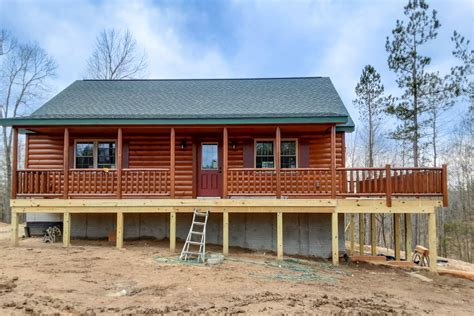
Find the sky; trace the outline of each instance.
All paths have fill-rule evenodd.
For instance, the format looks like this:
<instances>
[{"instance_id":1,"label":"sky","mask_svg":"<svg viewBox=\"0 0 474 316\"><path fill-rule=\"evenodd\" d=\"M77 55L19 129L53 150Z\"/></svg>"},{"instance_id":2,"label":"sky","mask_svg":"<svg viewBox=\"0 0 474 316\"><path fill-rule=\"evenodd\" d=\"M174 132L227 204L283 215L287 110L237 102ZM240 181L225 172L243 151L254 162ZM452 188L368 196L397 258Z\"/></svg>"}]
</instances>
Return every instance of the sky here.
<instances>
[{"instance_id":1,"label":"sky","mask_svg":"<svg viewBox=\"0 0 474 316\"><path fill-rule=\"evenodd\" d=\"M87 60L93 50L96 36L101 30L110 28L129 29L133 34L140 48L146 51L148 62L148 78L226 78L326 76L330 77L352 116L357 120L359 115L351 103L355 96L354 90L364 66L371 63L381 74L387 93L397 95L399 91L395 82L396 77L388 68L385 47L386 38L394 27L397 19L403 19L403 7L407 1L391 0L322 0L318 1L282 0L242 1L222 0L155 1L147 0L126 1L48 0L0 0L0 27L9 30L22 42L37 41L58 63L57 75L50 83L50 90L44 98L52 97L77 79L87 78L86 73ZM442 26L437 39L424 47L421 52L432 57L431 69L446 73L456 62L451 53L453 48L450 38L455 29L474 41L474 1L463 0L428 1L431 9L436 9ZM451 115L458 115L463 111L458 106Z\"/></svg>"}]
</instances>

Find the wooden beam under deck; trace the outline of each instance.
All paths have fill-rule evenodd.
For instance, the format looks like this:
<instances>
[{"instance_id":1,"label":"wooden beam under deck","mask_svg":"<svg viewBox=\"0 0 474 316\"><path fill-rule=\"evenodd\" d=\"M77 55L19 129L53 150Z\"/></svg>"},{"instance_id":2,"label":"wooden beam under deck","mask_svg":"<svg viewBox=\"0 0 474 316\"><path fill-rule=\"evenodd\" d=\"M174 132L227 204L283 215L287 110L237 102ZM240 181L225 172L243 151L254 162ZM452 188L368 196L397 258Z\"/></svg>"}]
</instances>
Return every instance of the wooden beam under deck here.
<instances>
[{"instance_id":1,"label":"wooden beam under deck","mask_svg":"<svg viewBox=\"0 0 474 316\"><path fill-rule=\"evenodd\" d=\"M205 199L67 199L17 199L11 200L11 208L18 213L36 213L40 212L53 213L115 213L119 212L128 213L158 213L181 212L192 212L194 208L208 209L212 212L219 213L225 212L234 213L276 213L280 212L291 213L398 213L423 213L427 214L434 213L436 207L442 206L442 200L424 200L394 199L391 207L387 207L384 198L372 199L240 199L215 199L211 200Z\"/></svg>"}]
</instances>

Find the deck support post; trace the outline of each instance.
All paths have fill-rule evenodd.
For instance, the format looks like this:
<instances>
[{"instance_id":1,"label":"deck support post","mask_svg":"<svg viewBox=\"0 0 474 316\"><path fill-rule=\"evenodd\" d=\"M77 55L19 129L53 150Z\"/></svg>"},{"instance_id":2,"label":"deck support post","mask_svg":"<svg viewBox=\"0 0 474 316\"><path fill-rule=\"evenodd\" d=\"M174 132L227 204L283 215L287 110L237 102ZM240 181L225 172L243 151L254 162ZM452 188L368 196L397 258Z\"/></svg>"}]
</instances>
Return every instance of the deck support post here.
<instances>
[{"instance_id":1,"label":"deck support post","mask_svg":"<svg viewBox=\"0 0 474 316\"><path fill-rule=\"evenodd\" d=\"M172 199L175 198L175 146L176 148L175 141L175 129L171 127L170 136L170 196Z\"/></svg>"},{"instance_id":2,"label":"deck support post","mask_svg":"<svg viewBox=\"0 0 474 316\"><path fill-rule=\"evenodd\" d=\"M332 222L331 228L332 238L332 262L335 266L339 264L339 251L338 244L339 240L338 233L338 215L337 211L332 213L332 218L331 222Z\"/></svg>"},{"instance_id":3,"label":"deck support post","mask_svg":"<svg viewBox=\"0 0 474 316\"><path fill-rule=\"evenodd\" d=\"M122 183L123 163L123 137L122 128L118 128L117 137L117 198L121 200L122 194Z\"/></svg>"},{"instance_id":4,"label":"deck support post","mask_svg":"<svg viewBox=\"0 0 474 316\"><path fill-rule=\"evenodd\" d=\"M372 214L374 213L370 214L371 228L371 255L374 256L376 255L377 251L377 238L376 233L377 229L376 222L376 214Z\"/></svg>"},{"instance_id":5,"label":"deck support post","mask_svg":"<svg viewBox=\"0 0 474 316\"><path fill-rule=\"evenodd\" d=\"M222 179L223 187L223 198L226 199L228 194L228 130L225 126L223 132L223 175Z\"/></svg>"},{"instance_id":6,"label":"deck support post","mask_svg":"<svg viewBox=\"0 0 474 316\"><path fill-rule=\"evenodd\" d=\"M401 260L401 250L400 245L401 245L400 241L401 237L400 230L400 215L401 214L397 213L393 216L394 225L393 223L394 233L394 237L395 247L394 245L395 258L396 262Z\"/></svg>"},{"instance_id":7,"label":"deck support post","mask_svg":"<svg viewBox=\"0 0 474 316\"><path fill-rule=\"evenodd\" d=\"M365 243L365 214L363 213L359 213L359 253L360 255L364 255L365 251L364 249Z\"/></svg>"},{"instance_id":8,"label":"deck support post","mask_svg":"<svg viewBox=\"0 0 474 316\"><path fill-rule=\"evenodd\" d=\"M68 212L64 212L63 215L63 247L69 247L70 245L71 225L71 214Z\"/></svg>"},{"instance_id":9,"label":"deck support post","mask_svg":"<svg viewBox=\"0 0 474 316\"><path fill-rule=\"evenodd\" d=\"M277 259L279 260L283 260L283 214L280 210L280 212L277 212Z\"/></svg>"},{"instance_id":10,"label":"deck support post","mask_svg":"<svg viewBox=\"0 0 474 316\"><path fill-rule=\"evenodd\" d=\"M14 210L16 209L12 208L11 213L11 230L12 228L11 235L11 245L15 247L18 246L19 242L18 234L19 226L19 214Z\"/></svg>"},{"instance_id":11,"label":"deck support post","mask_svg":"<svg viewBox=\"0 0 474 316\"><path fill-rule=\"evenodd\" d=\"M123 248L123 244L124 222L124 216L122 212L118 212L117 215L116 235L116 247L120 249L121 248Z\"/></svg>"},{"instance_id":12,"label":"deck support post","mask_svg":"<svg viewBox=\"0 0 474 316\"><path fill-rule=\"evenodd\" d=\"M170 252L174 253L176 250L176 212L174 211L172 212L170 212L170 225L169 229L170 229L169 235L170 247Z\"/></svg>"},{"instance_id":13,"label":"deck support post","mask_svg":"<svg viewBox=\"0 0 474 316\"><path fill-rule=\"evenodd\" d=\"M275 155L275 159L276 179L276 194L277 198L281 198L281 132L280 127L276 127L276 136L275 143L276 141L275 147L276 145Z\"/></svg>"},{"instance_id":14,"label":"deck support post","mask_svg":"<svg viewBox=\"0 0 474 316\"><path fill-rule=\"evenodd\" d=\"M65 127L64 132L64 140L63 157L64 179L63 198L67 200L69 193L69 129Z\"/></svg>"},{"instance_id":15,"label":"deck support post","mask_svg":"<svg viewBox=\"0 0 474 316\"><path fill-rule=\"evenodd\" d=\"M355 253L355 214L350 214L350 255L354 255Z\"/></svg>"},{"instance_id":16,"label":"deck support post","mask_svg":"<svg viewBox=\"0 0 474 316\"><path fill-rule=\"evenodd\" d=\"M223 214L223 254L224 256L228 256L229 252L229 213L226 211L224 211Z\"/></svg>"},{"instance_id":17,"label":"deck support post","mask_svg":"<svg viewBox=\"0 0 474 316\"><path fill-rule=\"evenodd\" d=\"M411 214L405 214L405 257L407 261L411 260L412 252L414 248L413 247L413 239L412 222L412 218Z\"/></svg>"},{"instance_id":18,"label":"deck support post","mask_svg":"<svg viewBox=\"0 0 474 316\"><path fill-rule=\"evenodd\" d=\"M436 225L436 213L433 209L433 212L429 213L428 216L428 228L429 246L430 268L430 270L436 271L437 269L437 246Z\"/></svg>"},{"instance_id":19,"label":"deck support post","mask_svg":"<svg viewBox=\"0 0 474 316\"><path fill-rule=\"evenodd\" d=\"M330 132L331 134L330 138L331 142L331 198L334 199L336 198L336 125L333 125Z\"/></svg>"},{"instance_id":20,"label":"deck support post","mask_svg":"<svg viewBox=\"0 0 474 316\"><path fill-rule=\"evenodd\" d=\"M16 199L17 195L18 185L18 176L17 172L18 164L18 129L15 127L13 127L12 151L12 167L11 165L12 170L11 179L11 199Z\"/></svg>"}]
</instances>

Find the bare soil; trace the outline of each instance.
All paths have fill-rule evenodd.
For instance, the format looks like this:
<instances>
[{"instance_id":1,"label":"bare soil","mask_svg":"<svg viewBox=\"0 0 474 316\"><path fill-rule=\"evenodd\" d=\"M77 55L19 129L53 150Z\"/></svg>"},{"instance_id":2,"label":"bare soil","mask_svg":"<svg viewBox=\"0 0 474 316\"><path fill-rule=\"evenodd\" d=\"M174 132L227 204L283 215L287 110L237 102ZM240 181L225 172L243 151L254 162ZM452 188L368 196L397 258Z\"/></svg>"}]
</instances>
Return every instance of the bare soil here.
<instances>
[{"instance_id":1,"label":"bare soil","mask_svg":"<svg viewBox=\"0 0 474 316\"><path fill-rule=\"evenodd\" d=\"M19 241L21 246L14 248L9 245L9 226L1 225L0 233L0 314L108 314L209 313L253 313L278 314L285 313L338 314L397 314L472 315L474 292L474 282L448 276L442 276L426 271L372 265L342 264L337 268L327 262L301 258L278 262L272 254L254 253L231 248L231 256L221 264L213 266L180 263L176 261L177 255L169 252L167 242L147 241L125 242L125 249L117 250L113 244L106 241L87 241L73 240L71 248L63 248L60 243L44 244L38 237ZM210 247L211 251L219 251L219 247Z\"/></svg>"}]
</instances>

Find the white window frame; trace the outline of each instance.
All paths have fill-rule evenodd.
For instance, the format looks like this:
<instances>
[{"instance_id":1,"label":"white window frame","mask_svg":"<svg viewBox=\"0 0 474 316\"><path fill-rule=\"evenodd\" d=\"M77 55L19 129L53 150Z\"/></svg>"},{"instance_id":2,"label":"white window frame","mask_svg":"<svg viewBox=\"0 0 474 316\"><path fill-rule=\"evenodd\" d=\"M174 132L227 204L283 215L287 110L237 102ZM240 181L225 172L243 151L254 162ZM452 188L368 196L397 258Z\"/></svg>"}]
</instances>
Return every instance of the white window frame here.
<instances>
[{"instance_id":1,"label":"white window frame","mask_svg":"<svg viewBox=\"0 0 474 316\"><path fill-rule=\"evenodd\" d=\"M254 140L254 168L257 168L257 156L256 144L257 142L266 141L270 141L273 143L274 153L273 158L274 156L274 163L275 167L273 168L258 168L264 170L269 169L271 170L276 169L276 156L275 158L276 152L276 146L275 148L276 143L276 139L274 138L257 138L255 139ZM281 142L286 141L295 141L296 151L296 167L294 168L283 168L286 169L294 169L298 168L299 164L299 153L298 146L299 148L298 138L283 138L282 137ZM280 153L280 169L281 167L281 151Z\"/></svg>"},{"instance_id":2,"label":"white window frame","mask_svg":"<svg viewBox=\"0 0 474 316\"><path fill-rule=\"evenodd\" d=\"M118 156L117 147L117 139L75 139L74 142L74 169L77 169L76 165L77 155L77 143L93 143L93 168L91 169L98 169L98 143L101 142L114 142L115 144L115 167L109 169L117 169L117 160ZM87 168L79 168L82 169L87 170ZM105 168L100 168L103 169Z\"/></svg>"}]
</instances>

